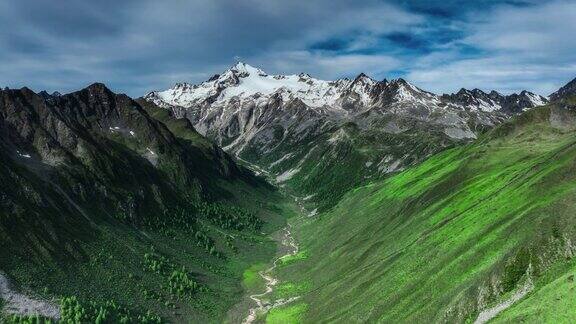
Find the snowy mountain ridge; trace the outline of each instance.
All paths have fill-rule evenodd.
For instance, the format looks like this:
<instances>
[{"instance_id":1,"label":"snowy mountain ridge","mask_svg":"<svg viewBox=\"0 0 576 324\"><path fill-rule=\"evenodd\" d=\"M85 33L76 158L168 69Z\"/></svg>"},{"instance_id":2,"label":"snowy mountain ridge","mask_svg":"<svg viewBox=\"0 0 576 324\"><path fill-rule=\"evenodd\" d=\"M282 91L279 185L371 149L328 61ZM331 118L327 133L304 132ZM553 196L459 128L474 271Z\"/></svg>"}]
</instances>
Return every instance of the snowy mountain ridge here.
<instances>
[{"instance_id":1,"label":"snowy mountain ridge","mask_svg":"<svg viewBox=\"0 0 576 324\"><path fill-rule=\"evenodd\" d=\"M522 109L541 105L548 101L544 97L525 91L517 95L505 96L493 91L489 95L477 89L471 91L463 89L456 94L440 96L423 90L402 79L377 81L362 73L353 80L345 78L332 81L321 80L304 73L296 75L271 75L259 69L242 62L239 62L225 72L197 85L186 83L179 83L167 90L150 92L144 98L166 108L175 106L187 108L207 103L213 105L224 105L233 100L261 102L278 95L284 102L299 100L309 107L329 109L345 113L350 105L359 106L364 108L397 102L411 102L431 106L447 105L463 109L487 111L502 110L507 97L515 96L518 101L523 100ZM384 92L388 98L381 97Z\"/></svg>"},{"instance_id":2,"label":"snowy mountain ridge","mask_svg":"<svg viewBox=\"0 0 576 324\"><path fill-rule=\"evenodd\" d=\"M368 90L377 82L366 76L356 80L342 79L335 81L326 81L313 78L303 73L296 75L270 75L259 69L244 63L240 62L220 75L216 75L210 79L198 85L193 85L186 83L180 83L168 90L149 93L146 98L164 106L168 105L186 107L209 100L211 104L223 104L233 99L246 100L258 100L267 99L276 94L280 95L284 101L299 99L310 107L334 106L343 91L350 88L356 93L360 94L363 103L368 104L369 100Z\"/></svg>"}]
</instances>

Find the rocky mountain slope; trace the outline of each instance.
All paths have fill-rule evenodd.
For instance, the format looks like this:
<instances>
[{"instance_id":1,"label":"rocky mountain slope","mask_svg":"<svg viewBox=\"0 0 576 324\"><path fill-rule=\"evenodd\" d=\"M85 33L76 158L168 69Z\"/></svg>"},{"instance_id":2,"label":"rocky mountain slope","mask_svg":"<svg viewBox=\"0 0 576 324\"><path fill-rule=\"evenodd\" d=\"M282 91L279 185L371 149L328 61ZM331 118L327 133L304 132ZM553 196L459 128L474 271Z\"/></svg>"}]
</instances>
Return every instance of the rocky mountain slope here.
<instances>
[{"instance_id":1,"label":"rocky mountain slope","mask_svg":"<svg viewBox=\"0 0 576 324\"><path fill-rule=\"evenodd\" d=\"M150 117L143 107L125 95L116 95L101 84L95 84L83 90L64 96L51 96L46 99L27 89L2 91L2 151L19 164L55 185L72 187L74 198L99 205L94 206L137 224L143 221L136 216L145 212L160 212L178 206L179 202L171 200L181 197L196 199L209 195L216 186L211 185L212 177L249 179L250 175L239 167L223 152L207 141L200 142L204 147L183 144L165 125ZM118 198L110 188L123 188L118 194L124 198ZM133 198L129 200L124 199L126 192L132 192ZM141 170L133 168L133 164L144 164Z\"/></svg>"},{"instance_id":2,"label":"rocky mountain slope","mask_svg":"<svg viewBox=\"0 0 576 324\"><path fill-rule=\"evenodd\" d=\"M255 242L267 241L263 234L281 225L280 209L271 210L267 203L277 203L278 198L270 186L236 163L226 153L196 132L187 121L168 118L169 112L148 103L142 105L125 95L113 93L102 84L93 84L85 89L65 95L41 93L37 94L27 88L0 90L0 270L18 286L47 299L62 298L62 319L86 322L104 316L111 322L155 322L160 319L205 321L224 317L226 312L241 295L240 278L244 268L273 257L274 244L247 248Z\"/></svg>"},{"instance_id":3,"label":"rocky mountain slope","mask_svg":"<svg viewBox=\"0 0 576 324\"><path fill-rule=\"evenodd\" d=\"M348 192L334 208L313 218L295 220L293 225L302 251L282 267L279 276L284 283L283 298L299 296L295 302L271 313L270 318L290 319L303 323L331 322L482 323L491 320L496 323L527 322L571 323L576 319L574 294L576 222L576 96L566 96L561 99L518 115L482 135L473 143L456 147L434 155L422 163L385 179L364 185Z\"/></svg>"},{"instance_id":4,"label":"rocky mountain slope","mask_svg":"<svg viewBox=\"0 0 576 324\"><path fill-rule=\"evenodd\" d=\"M244 63L239 63L225 72L197 85L182 83L168 90L148 93L143 99L173 111L176 117L188 119L201 134L213 139L229 152L265 170L282 185L286 184L298 194L323 210L332 205L349 189L365 181L377 179L390 173L401 170L444 148L476 138L478 134L515 114L548 102L543 97L524 91L519 94L503 95L494 91L487 93L477 89L471 91L463 89L456 94L440 96L418 88L403 79L376 81L362 73L354 79L341 79L334 81L318 80L306 74L292 75L271 75Z\"/></svg>"},{"instance_id":5,"label":"rocky mountain slope","mask_svg":"<svg viewBox=\"0 0 576 324\"><path fill-rule=\"evenodd\" d=\"M556 101L564 99L567 99L575 95L576 95L576 78L575 78L557 91L552 94L549 96L551 100Z\"/></svg>"}]
</instances>

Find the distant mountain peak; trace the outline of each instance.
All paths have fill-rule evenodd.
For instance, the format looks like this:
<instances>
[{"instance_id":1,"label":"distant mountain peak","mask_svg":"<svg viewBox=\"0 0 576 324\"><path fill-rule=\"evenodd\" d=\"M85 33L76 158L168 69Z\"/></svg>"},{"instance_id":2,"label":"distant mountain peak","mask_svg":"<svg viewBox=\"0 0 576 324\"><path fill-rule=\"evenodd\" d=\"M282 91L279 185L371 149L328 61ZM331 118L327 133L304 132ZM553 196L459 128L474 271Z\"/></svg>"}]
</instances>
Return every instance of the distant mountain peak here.
<instances>
[{"instance_id":1,"label":"distant mountain peak","mask_svg":"<svg viewBox=\"0 0 576 324\"><path fill-rule=\"evenodd\" d=\"M83 90L91 92L106 93L110 93L112 92L104 83L98 82L96 82L91 84Z\"/></svg>"},{"instance_id":2,"label":"distant mountain peak","mask_svg":"<svg viewBox=\"0 0 576 324\"><path fill-rule=\"evenodd\" d=\"M576 96L576 78L575 78L562 87L557 91L551 94L549 97L551 101L555 101L567 98L572 96Z\"/></svg>"},{"instance_id":3,"label":"distant mountain peak","mask_svg":"<svg viewBox=\"0 0 576 324\"><path fill-rule=\"evenodd\" d=\"M369 86L375 85L376 81L367 75L363 73L360 73L351 83L352 85L361 84Z\"/></svg>"},{"instance_id":4,"label":"distant mountain peak","mask_svg":"<svg viewBox=\"0 0 576 324\"><path fill-rule=\"evenodd\" d=\"M264 71L260 69L241 61L239 61L229 69L231 70L229 71L234 71L243 74L251 74L264 75L268 75Z\"/></svg>"},{"instance_id":5,"label":"distant mountain peak","mask_svg":"<svg viewBox=\"0 0 576 324\"><path fill-rule=\"evenodd\" d=\"M410 83L403 78L396 78L391 81L391 83L407 85Z\"/></svg>"},{"instance_id":6,"label":"distant mountain peak","mask_svg":"<svg viewBox=\"0 0 576 324\"><path fill-rule=\"evenodd\" d=\"M421 92L425 92L424 90L420 89L414 85L403 78L398 78L390 81L389 84L392 86L398 87L406 89L410 91Z\"/></svg>"},{"instance_id":7,"label":"distant mountain peak","mask_svg":"<svg viewBox=\"0 0 576 324\"><path fill-rule=\"evenodd\" d=\"M420 92L425 92L425 91L417 87L403 78L398 78L390 81L389 84L390 86L405 89L409 91Z\"/></svg>"},{"instance_id":8,"label":"distant mountain peak","mask_svg":"<svg viewBox=\"0 0 576 324\"><path fill-rule=\"evenodd\" d=\"M42 90L44 91L41 91L37 94L40 95L42 98L47 99L48 99L52 97L46 90Z\"/></svg>"},{"instance_id":9,"label":"distant mountain peak","mask_svg":"<svg viewBox=\"0 0 576 324\"><path fill-rule=\"evenodd\" d=\"M448 99L452 102L461 106L469 108L473 108L485 111L501 111L507 113L519 113L527 109L543 105L547 103L547 99L541 96L532 93L526 90L508 95L504 95L494 90L487 92L477 88L470 90L462 88L455 94L446 94L441 97Z\"/></svg>"},{"instance_id":10,"label":"distant mountain peak","mask_svg":"<svg viewBox=\"0 0 576 324\"><path fill-rule=\"evenodd\" d=\"M355 80L359 80L366 79L373 80L373 79L364 73L363 72L359 74L355 79Z\"/></svg>"}]
</instances>

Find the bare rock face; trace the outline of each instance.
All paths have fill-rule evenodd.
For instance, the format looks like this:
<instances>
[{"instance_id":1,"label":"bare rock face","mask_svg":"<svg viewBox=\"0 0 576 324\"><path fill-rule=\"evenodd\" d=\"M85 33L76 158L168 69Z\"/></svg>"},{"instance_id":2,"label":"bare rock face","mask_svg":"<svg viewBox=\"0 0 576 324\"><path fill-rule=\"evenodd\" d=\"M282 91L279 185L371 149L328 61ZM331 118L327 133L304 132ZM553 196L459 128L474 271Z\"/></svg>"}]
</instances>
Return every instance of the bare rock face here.
<instances>
[{"instance_id":1,"label":"bare rock face","mask_svg":"<svg viewBox=\"0 0 576 324\"><path fill-rule=\"evenodd\" d=\"M561 129L568 130L572 130L576 129L576 109L573 109L573 107L566 105L555 105L550 108L550 112L549 121L552 126Z\"/></svg>"}]
</instances>

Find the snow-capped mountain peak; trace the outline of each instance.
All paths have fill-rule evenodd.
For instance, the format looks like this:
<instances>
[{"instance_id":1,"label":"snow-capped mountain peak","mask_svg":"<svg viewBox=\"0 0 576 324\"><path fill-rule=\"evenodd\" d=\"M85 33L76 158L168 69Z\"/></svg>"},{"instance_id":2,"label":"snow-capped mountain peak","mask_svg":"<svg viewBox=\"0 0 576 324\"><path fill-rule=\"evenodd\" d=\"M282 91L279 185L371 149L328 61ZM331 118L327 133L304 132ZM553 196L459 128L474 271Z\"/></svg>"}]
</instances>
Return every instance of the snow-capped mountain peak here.
<instances>
[{"instance_id":1,"label":"snow-capped mountain peak","mask_svg":"<svg viewBox=\"0 0 576 324\"><path fill-rule=\"evenodd\" d=\"M372 84L372 85L377 82L376 81L367 75L363 73L361 73L354 79L353 83L357 83Z\"/></svg>"},{"instance_id":2,"label":"snow-capped mountain peak","mask_svg":"<svg viewBox=\"0 0 576 324\"><path fill-rule=\"evenodd\" d=\"M286 102L297 99L309 106L314 108L321 107L336 107L338 101L344 92L348 95L352 92L361 97L362 103L368 104L370 100L369 95L372 88L377 82L364 74L360 74L353 82L348 79L342 79L335 81L327 81L314 78L304 72L297 75L270 75L262 70L242 62L238 62L220 75L216 75L203 83L196 85L192 85L185 83L178 83L172 88L164 91L150 92L145 98L163 107L176 106L187 108L204 104L224 104L232 99L265 101L274 95L278 95Z\"/></svg>"},{"instance_id":3,"label":"snow-capped mountain peak","mask_svg":"<svg viewBox=\"0 0 576 324\"><path fill-rule=\"evenodd\" d=\"M268 74L261 70L246 63L239 61L233 66L228 70L239 74L245 76L253 75L268 76L266 75Z\"/></svg>"},{"instance_id":4,"label":"snow-capped mountain peak","mask_svg":"<svg viewBox=\"0 0 576 324\"><path fill-rule=\"evenodd\" d=\"M525 98L529 101L535 105L533 106L538 106L545 105L548 101L545 97L529 92L525 90L520 93L520 96Z\"/></svg>"},{"instance_id":5,"label":"snow-capped mountain peak","mask_svg":"<svg viewBox=\"0 0 576 324\"><path fill-rule=\"evenodd\" d=\"M346 114L363 111L375 107L380 110L390 105L395 105L395 111L399 107L424 106L428 109L441 109L447 106L465 110L516 112L547 103L546 98L526 91L516 94L506 96L494 91L487 93L479 89L468 90L463 88L455 94L439 96L421 89L403 79L377 81L362 73L352 80L345 78L332 81L317 79L305 73L290 75L271 75L260 69L243 62L238 62L227 70L199 84L179 83L172 88L164 91L151 92L144 98L163 107L180 107L185 109L209 105L226 106L231 101L243 104L251 102L257 105L264 104L273 99L279 99L285 103L296 101L301 102L309 108L342 112Z\"/></svg>"},{"instance_id":6,"label":"snow-capped mountain peak","mask_svg":"<svg viewBox=\"0 0 576 324\"><path fill-rule=\"evenodd\" d=\"M448 95L443 95L442 99L468 110L478 110L490 112L495 111L500 111L506 113L518 113L527 109L546 104L548 100L542 96L529 92L525 90L517 94L504 95L494 90L487 93L479 89L470 90L463 88L456 93Z\"/></svg>"}]
</instances>

